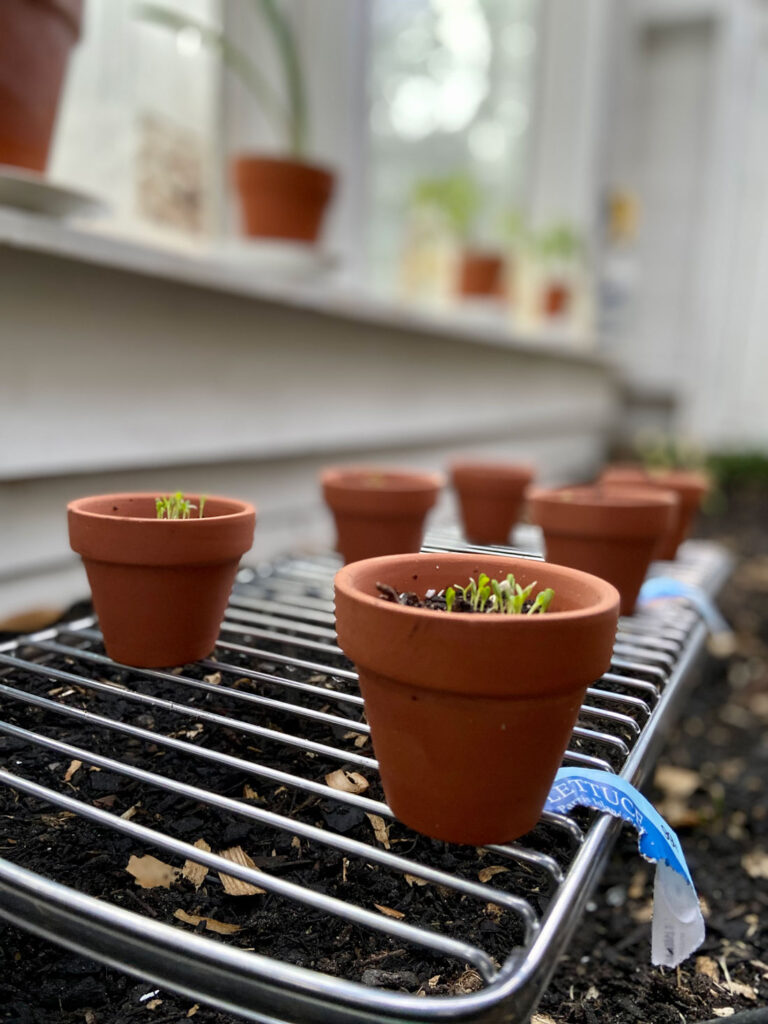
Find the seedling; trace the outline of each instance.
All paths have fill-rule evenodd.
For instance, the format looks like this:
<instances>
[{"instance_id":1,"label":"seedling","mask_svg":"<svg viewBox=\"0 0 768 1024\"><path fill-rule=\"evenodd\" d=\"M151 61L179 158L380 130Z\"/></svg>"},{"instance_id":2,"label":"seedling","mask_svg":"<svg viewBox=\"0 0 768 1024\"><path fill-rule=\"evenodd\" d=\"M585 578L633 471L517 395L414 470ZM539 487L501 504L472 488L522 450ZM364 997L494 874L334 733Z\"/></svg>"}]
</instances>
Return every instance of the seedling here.
<instances>
[{"instance_id":1,"label":"seedling","mask_svg":"<svg viewBox=\"0 0 768 1024\"><path fill-rule=\"evenodd\" d=\"M429 590L423 598L411 592L398 593L394 587L383 583L376 584L381 597L393 603L439 611L471 613L522 614L528 615L546 612L554 596L554 591L549 587L532 596L536 581L525 587L520 586L511 573L502 581L489 578L487 574L481 573L476 581L472 576L466 586L455 585L447 587L444 591Z\"/></svg>"},{"instance_id":2,"label":"seedling","mask_svg":"<svg viewBox=\"0 0 768 1024\"><path fill-rule=\"evenodd\" d=\"M181 491L169 496L161 496L156 499L157 519L179 520L190 519L193 511L198 510L198 518L202 518L206 500L206 496L201 496L199 508L184 496Z\"/></svg>"},{"instance_id":3,"label":"seedling","mask_svg":"<svg viewBox=\"0 0 768 1024\"><path fill-rule=\"evenodd\" d=\"M542 613L547 610L555 593L550 587L540 591L533 599L531 596L536 585L536 580L524 588L516 581L514 575L510 573L503 581L489 578L486 574L480 574L477 581L471 577L466 587L455 585L446 589L446 610L451 611L456 605L456 593L460 594L464 603L469 605L470 611L503 614L525 614Z\"/></svg>"}]
</instances>

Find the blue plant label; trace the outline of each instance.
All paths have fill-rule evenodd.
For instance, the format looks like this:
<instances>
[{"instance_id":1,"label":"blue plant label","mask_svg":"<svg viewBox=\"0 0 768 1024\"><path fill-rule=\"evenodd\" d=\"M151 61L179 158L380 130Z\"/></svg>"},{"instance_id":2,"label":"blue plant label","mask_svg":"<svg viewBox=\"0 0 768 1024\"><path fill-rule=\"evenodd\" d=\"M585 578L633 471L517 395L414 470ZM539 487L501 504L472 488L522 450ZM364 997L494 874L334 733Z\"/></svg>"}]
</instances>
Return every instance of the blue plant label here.
<instances>
[{"instance_id":1,"label":"blue plant label","mask_svg":"<svg viewBox=\"0 0 768 1024\"><path fill-rule=\"evenodd\" d=\"M584 806L622 819L634 827L638 834L639 853L647 860L657 865L655 875L651 959L653 964L674 968L699 947L705 938L705 927L696 892L677 836L646 798L626 781L611 773L592 769L564 768L558 772L545 805L547 811L564 814L576 806Z\"/></svg>"},{"instance_id":2,"label":"blue plant label","mask_svg":"<svg viewBox=\"0 0 768 1024\"><path fill-rule=\"evenodd\" d=\"M699 613L712 634L730 633L730 627L720 612L710 595L700 588L671 577L660 576L647 579L641 587L637 601L638 607L651 604L657 601L670 598L684 599Z\"/></svg>"}]
</instances>

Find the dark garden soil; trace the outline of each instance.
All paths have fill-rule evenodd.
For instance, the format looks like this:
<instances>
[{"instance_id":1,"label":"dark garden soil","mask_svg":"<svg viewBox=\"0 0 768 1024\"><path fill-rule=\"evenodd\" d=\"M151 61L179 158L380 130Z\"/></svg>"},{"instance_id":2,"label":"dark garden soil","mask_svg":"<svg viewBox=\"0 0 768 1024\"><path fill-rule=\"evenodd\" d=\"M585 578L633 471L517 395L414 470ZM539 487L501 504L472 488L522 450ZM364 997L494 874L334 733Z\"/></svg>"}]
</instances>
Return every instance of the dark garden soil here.
<instances>
[{"instance_id":1,"label":"dark garden soil","mask_svg":"<svg viewBox=\"0 0 768 1024\"><path fill-rule=\"evenodd\" d=\"M650 967L650 915L653 869L639 858L634 837L623 835L569 952L562 960L534 1018L539 1024L693 1024L768 1003L768 662L768 534L763 530L763 496L745 491L734 497L727 514L702 520L699 531L725 541L742 560L721 601L736 630L737 650L727 661L712 662L688 702L682 721L671 735L650 794L680 836L707 915L707 938L703 947L676 972ZM206 837L217 851L246 844L255 865L335 894L343 876L346 897L364 905L377 904L446 920L446 893L433 886L412 886L404 899L388 874L352 861L344 868L340 855L276 831L260 836L251 823L201 810L200 805L146 792L106 771L93 772L43 751L35 763L25 751L24 773L41 780L71 772L64 791L152 827L173 814L173 833L190 842ZM0 924L0 1021L105 1024L194 1021L198 1024L232 1024L236 1020ZM414 992L439 975L438 993L472 989L478 977L429 953L402 956L393 943L384 957L364 930L342 925L330 934L325 915L269 896L274 911L265 914L259 896L227 897L214 885L202 912L238 929L228 940L269 951L285 960L374 983L377 971L387 971L395 984ZM60 813L42 814L38 803L0 791L0 856L35 866L18 852L36 847L55 856L63 878L78 887L159 919L199 911L205 890L182 878L166 889L125 886L125 869L136 842L87 823L77 826L82 842L75 848L66 841L68 818ZM272 787L269 804L311 824L325 823L354 836L371 827L360 811ZM462 902L448 928L503 959L514 940L514 921ZM224 794L259 802L269 787L246 794L241 772L206 765L205 785ZM163 731L163 711L138 709L118 695L100 695L101 706L144 727ZM389 829L392 841L408 836L410 845L398 851L424 861L447 856L445 846L401 832L396 824ZM453 847L451 869L472 879L488 862L488 853ZM234 732L225 739L228 752L247 757L248 745L258 744L260 761L279 763L269 744ZM512 871L493 880L544 902L539 877ZM110 755L104 733L80 732L81 743ZM367 754L352 729L333 738L336 744ZM158 751L165 773L181 770L181 755ZM0 762L7 762L17 750L14 739L0 737ZM317 756L317 780L340 766ZM28 684L42 694L51 691L51 681L37 677ZM556 837L544 835L554 856L559 854ZM191 782L200 767L186 759ZM100 668L92 666L93 679L103 678Z\"/></svg>"}]
</instances>

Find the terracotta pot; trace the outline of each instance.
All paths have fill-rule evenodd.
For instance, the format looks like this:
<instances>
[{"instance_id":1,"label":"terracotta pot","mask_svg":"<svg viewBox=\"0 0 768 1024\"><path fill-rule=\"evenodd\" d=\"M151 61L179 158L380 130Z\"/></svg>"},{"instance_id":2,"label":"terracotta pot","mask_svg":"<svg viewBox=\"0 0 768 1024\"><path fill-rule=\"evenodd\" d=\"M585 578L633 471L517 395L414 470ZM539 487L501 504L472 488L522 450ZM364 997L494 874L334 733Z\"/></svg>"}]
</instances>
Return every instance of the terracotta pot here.
<instances>
[{"instance_id":1,"label":"terracotta pot","mask_svg":"<svg viewBox=\"0 0 768 1024\"><path fill-rule=\"evenodd\" d=\"M239 193L245 234L252 237L264 237L314 242L319 238L324 215L333 191L335 175L322 167L287 159L243 155L236 158L233 167L235 183Z\"/></svg>"},{"instance_id":2,"label":"terracotta pot","mask_svg":"<svg viewBox=\"0 0 768 1024\"><path fill-rule=\"evenodd\" d=\"M503 277L504 265L503 257L497 253L471 249L467 249L462 252L459 268L457 287L458 294L465 297L502 297L504 293L504 281Z\"/></svg>"},{"instance_id":3,"label":"terracotta pot","mask_svg":"<svg viewBox=\"0 0 768 1024\"><path fill-rule=\"evenodd\" d=\"M531 491L528 496L530 518L543 529L547 560L589 572L610 582L620 591L622 615L632 615L639 589L643 582L655 549L677 514L678 500L674 493L646 488L631 489L596 486Z\"/></svg>"},{"instance_id":4,"label":"terracotta pot","mask_svg":"<svg viewBox=\"0 0 768 1024\"><path fill-rule=\"evenodd\" d=\"M586 688L609 667L617 620L619 597L612 585L581 572L532 560L496 556L422 554L371 559L340 569L334 582L339 645L357 666L386 798L395 815L409 826L434 838L475 845L509 842L535 826L568 743ZM522 585L538 580L538 590L551 585L556 592L549 612L538 616L510 616L439 612L396 605L377 597L376 581L420 593L477 578L481 571L500 579L512 571Z\"/></svg>"},{"instance_id":5,"label":"terracotta pot","mask_svg":"<svg viewBox=\"0 0 768 1024\"><path fill-rule=\"evenodd\" d=\"M455 462L451 467L451 479L458 494L465 535L469 541L479 544L507 545L511 528L517 521L526 488L533 478L533 467L509 463Z\"/></svg>"},{"instance_id":6,"label":"terracotta pot","mask_svg":"<svg viewBox=\"0 0 768 1024\"><path fill-rule=\"evenodd\" d=\"M380 555L418 552L421 546L426 515L435 503L446 480L439 474L385 470L372 468L329 468L320 475L324 497L334 516L337 534L336 548L347 563Z\"/></svg>"},{"instance_id":7,"label":"terracotta pot","mask_svg":"<svg viewBox=\"0 0 768 1024\"><path fill-rule=\"evenodd\" d=\"M543 306L544 315L552 317L565 315L569 310L571 302L571 291L568 285L562 282L555 281L547 284L544 289Z\"/></svg>"},{"instance_id":8,"label":"terracotta pot","mask_svg":"<svg viewBox=\"0 0 768 1024\"><path fill-rule=\"evenodd\" d=\"M138 667L174 666L204 658L213 650L241 556L252 546L256 511L249 503L225 498L207 497L202 519L157 520L154 494L139 493L92 496L68 504L70 546L82 556L107 652L115 661ZM189 496L196 505L199 496Z\"/></svg>"},{"instance_id":9,"label":"terracotta pot","mask_svg":"<svg viewBox=\"0 0 768 1024\"><path fill-rule=\"evenodd\" d=\"M649 486L656 488L676 492L680 501L678 515L674 518L666 535L662 539L655 553L655 557L664 560L674 560L679 546L688 535L703 498L709 491L711 482L705 473L685 470L651 470L639 465L617 465L605 467L600 479L604 483Z\"/></svg>"},{"instance_id":10,"label":"terracotta pot","mask_svg":"<svg viewBox=\"0 0 768 1024\"><path fill-rule=\"evenodd\" d=\"M57 112L59 98L70 51L79 36L82 13L82 0L3 0L0 4L0 164L10 164L43 172L45 168Z\"/></svg>"}]
</instances>

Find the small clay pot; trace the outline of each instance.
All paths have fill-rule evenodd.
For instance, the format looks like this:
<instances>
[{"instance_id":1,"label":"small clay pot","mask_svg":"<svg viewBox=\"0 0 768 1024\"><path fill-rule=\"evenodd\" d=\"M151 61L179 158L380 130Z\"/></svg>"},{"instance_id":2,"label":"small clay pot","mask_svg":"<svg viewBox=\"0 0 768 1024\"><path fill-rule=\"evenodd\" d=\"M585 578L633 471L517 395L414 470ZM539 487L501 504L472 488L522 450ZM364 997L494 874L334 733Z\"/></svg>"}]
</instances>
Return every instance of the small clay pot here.
<instances>
[{"instance_id":1,"label":"small clay pot","mask_svg":"<svg viewBox=\"0 0 768 1024\"><path fill-rule=\"evenodd\" d=\"M444 476L437 474L384 470L373 468L329 468L320 475L324 497L334 516L337 534L336 548L347 563L376 556L420 551L426 515L435 503L445 482Z\"/></svg>"},{"instance_id":2,"label":"small clay pot","mask_svg":"<svg viewBox=\"0 0 768 1024\"><path fill-rule=\"evenodd\" d=\"M334 189L334 175L322 167L287 159L243 155L236 158L233 165L234 180L240 197L244 232L248 236L315 242L319 237L325 212Z\"/></svg>"},{"instance_id":3,"label":"small clay pot","mask_svg":"<svg viewBox=\"0 0 768 1024\"><path fill-rule=\"evenodd\" d=\"M550 317L558 317L566 315L569 311L571 303L571 289L566 283L559 281L550 281L544 288L542 303L543 311L544 315Z\"/></svg>"},{"instance_id":4,"label":"small clay pot","mask_svg":"<svg viewBox=\"0 0 768 1024\"><path fill-rule=\"evenodd\" d=\"M552 490L536 489L528 494L530 520L543 528L547 560L589 572L611 582L621 593L621 615L632 615L640 587L643 582L655 549L677 515L678 499L674 493L648 488L597 486L575 487Z\"/></svg>"},{"instance_id":5,"label":"small clay pot","mask_svg":"<svg viewBox=\"0 0 768 1024\"><path fill-rule=\"evenodd\" d=\"M507 545L511 528L517 522L522 504L525 490L533 478L533 467L511 463L455 462L450 467L452 483L458 495L465 536L473 543Z\"/></svg>"},{"instance_id":6,"label":"small clay pot","mask_svg":"<svg viewBox=\"0 0 768 1024\"><path fill-rule=\"evenodd\" d=\"M251 504L227 498L207 497L203 517L184 520L157 520L154 494L135 493L94 496L79 499L68 504L70 546L83 558L107 653L116 661L136 667L164 667L188 663L209 655L214 648L241 556L252 546L256 511ZM196 506L200 496L187 495Z\"/></svg>"},{"instance_id":7,"label":"small clay pot","mask_svg":"<svg viewBox=\"0 0 768 1024\"><path fill-rule=\"evenodd\" d=\"M688 534L703 499L710 489L712 483L705 472L667 469L655 470L638 465L616 465L605 467L600 478L601 483L649 487L675 492L679 498L678 514L671 523L668 532L661 540L653 557L664 560L674 560L679 546Z\"/></svg>"},{"instance_id":8,"label":"small clay pot","mask_svg":"<svg viewBox=\"0 0 768 1024\"><path fill-rule=\"evenodd\" d=\"M10 164L41 172L45 170L62 86L70 52L79 37L82 14L82 0L1 0L0 5L0 164Z\"/></svg>"},{"instance_id":9,"label":"small clay pot","mask_svg":"<svg viewBox=\"0 0 768 1024\"><path fill-rule=\"evenodd\" d=\"M620 598L611 584L575 570L527 559L463 554L421 554L371 559L341 568L335 579L336 624L340 647L356 664L386 798L395 815L407 825L434 838L476 845L512 841L535 826L570 738L586 688L610 666ZM537 590L552 586L555 592L549 612L533 615L449 613L402 606L381 599L376 590L377 581L418 593L464 583L482 572L501 580L511 571L522 585L537 581Z\"/></svg>"},{"instance_id":10,"label":"small clay pot","mask_svg":"<svg viewBox=\"0 0 768 1024\"><path fill-rule=\"evenodd\" d=\"M461 297L486 297L501 298L504 293L504 261L502 256L498 253L472 249L464 249L461 255L458 274L457 291Z\"/></svg>"}]
</instances>

